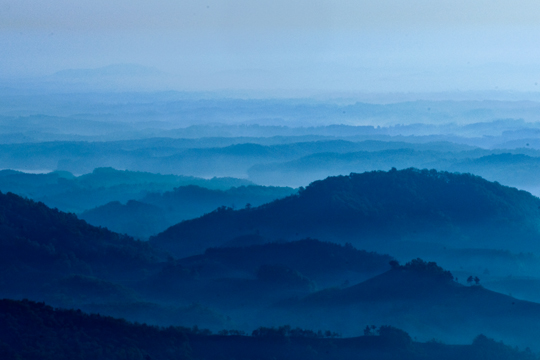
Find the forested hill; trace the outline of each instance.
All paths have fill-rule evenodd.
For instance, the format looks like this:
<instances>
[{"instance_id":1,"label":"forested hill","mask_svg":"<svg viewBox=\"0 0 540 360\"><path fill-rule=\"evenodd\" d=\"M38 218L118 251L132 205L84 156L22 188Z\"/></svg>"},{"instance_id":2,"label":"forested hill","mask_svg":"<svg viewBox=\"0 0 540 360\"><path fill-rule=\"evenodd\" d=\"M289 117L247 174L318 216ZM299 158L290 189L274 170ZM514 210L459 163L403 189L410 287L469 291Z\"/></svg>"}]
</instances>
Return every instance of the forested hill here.
<instances>
[{"instance_id":1,"label":"forested hill","mask_svg":"<svg viewBox=\"0 0 540 360\"><path fill-rule=\"evenodd\" d=\"M160 254L145 243L90 225L71 214L48 208L44 204L25 199L11 193L0 193L0 282L4 293L10 289L32 288L35 284L41 285L44 279L50 280L56 277L77 274L91 275L111 279L120 277L131 276L149 267L158 260Z\"/></svg>"},{"instance_id":2,"label":"forested hill","mask_svg":"<svg viewBox=\"0 0 540 360\"><path fill-rule=\"evenodd\" d=\"M295 189L284 187L246 186L232 187L226 190L211 189L193 185L177 187L164 193L152 192L143 197L139 201L131 200L124 205L117 201L83 212L79 217L94 225L104 226L116 232L128 234L135 237L144 238L154 235L181 221L198 217L221 206L225 206L242 208L246 206L257 206L296 193Z\"/></svg>"},{"instance_id":3,"label":"forested hill","mask_svg":"<svg viewBox=\"0 0 540 360\"><path fill-rule=\"evenodd\" d=\"M257 270L260 266L269 264L283 266L294 269L310 277L320 277L336 272L343 272L348 271L360 273L378 274L389 269L388 263L394 259L390 256L378 254L356 249L349 245L344 246L312 239L305 239L300 241L288 242L276 242L244 247L235 247L213 248L207 249L204 254L177 260L179 264L201 268L205 266L215 266L219 264L227 268L249 272Z\"/></svg>"},{"instance_id":4,"label":"forested hill","mask_svg":"<svg viewBox=\"0 0 540 360\"><path fill-rule=\"evenodd\" d=\"M485 289L482 285L473 282L465 285L465 278L458 282L449 271L443 269L433 262L426 262L420 259L416 259L400 267L395 261L391 270L360 283L346 288L332 288L313 293L302 299L283 303L284 314L293 314L300 319L298 325L304 327L315 327L323 325L331 329L339 325L343 332L354 333L360 331L362 323L382 322L391 324L419 336L442 338L462 342L481 331L486 335L499 338L518 346L533 346L527 344L536 344L540 331L540 304L521 300ZM309 317L314 313L325 314L324 318ZM345 323L340 320L345 318L350 319Z\"/></svg>"},{"instance_id":5,"label":"forested hill","mask_svg":"<svg viewBox=\"0 0 540 360\"><path fill-rule=\"evenodd\" d=\"M345 360L361 358L427 360L435 359L439 360L462 359L534 360L538 357L529 351L521 351L481 335L477 336L470 345L448 345L437 342L420 343L415 341L404 331L391 326L383 326L369 334L352 338L338 338L335 333L319 332L286 326L275 328L259 327L250 336L238 331L223 330L215 336L204 330L177 327L161 328L138 324L133 324L123 320L93 314L89 315L76 310L56 310L44 304L26 301L0 300L0 358L4 360L20 360L123 359L139 360L164 359L236 359L240 360L257 359L265 360L276 359L287 359L310 360L314 359Z\"/></svg>"},{"instance_id":6,"label":"forested hill","mask_svg":"<svg viewBox=\"0 0 540 360\"><path fill-rule=\"evenodd\" d=\"M279 275L279 269L286 269L292 273L297 273L315 281L318 286L328 287L341 286L344 282L351 283L356 283L383 272L390 268L389 263L393 258L388 255L383 255L356 249L349 245L343 246L311 239L300 240L300 241L273 243L240 247L211 248L206 250L204 254L177 260L174 264L170 263L152 280L154 287L158 285L169 290L185 273L196 274L200 278L249 278L260 277L262 269L275 269L274 275ZM186 288L186 292L191 290Z\"/></svg>"},{"instance_id":7,"label":"forested hill","mask_svg":"<svg viewBox=\"0 0 540 360\"><path fill-rule=\"evenodd\" d=\"M380 250L381 239L398 240L403 239L450 243L457 246L467 244L472 246L512 248L521 251L528 251L539 246L540 200L529 193L488 181L477 176L411 168L405 170L377 171L333 177L314 182L295 195L255 208L235 211L227 208L221 208L200 218L180 223L150 239L152 244L180 255L197 254L212 246L218 246L238 236L256 234L272 239L282 239L289 240L309 237L340 242L351 242L361 248L369 244L372 250Z\"/></svg>"}]
</instances>

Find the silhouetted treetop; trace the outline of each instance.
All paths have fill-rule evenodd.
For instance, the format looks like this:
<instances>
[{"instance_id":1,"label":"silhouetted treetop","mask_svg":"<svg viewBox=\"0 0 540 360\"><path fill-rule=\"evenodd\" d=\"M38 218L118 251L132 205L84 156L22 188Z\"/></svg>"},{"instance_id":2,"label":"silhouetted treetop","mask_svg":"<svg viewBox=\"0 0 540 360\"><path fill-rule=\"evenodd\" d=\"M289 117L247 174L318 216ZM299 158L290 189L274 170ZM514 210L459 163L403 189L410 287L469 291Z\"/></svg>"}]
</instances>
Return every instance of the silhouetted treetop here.
<instances>
[{"instance_id":1,"label":"silhouetted treetop","mask_svg":"<svg viewBox=\"0 0 540 360\"><path fill-rule=\"evenodd\" d=\"M404 265L393 268L399 270L412 271L417 272L441 278L450 281L452 281L454 278L450 271L445 270L434 262L427 262L419 258L412 260Z\"/></svg>"}]
</instances>

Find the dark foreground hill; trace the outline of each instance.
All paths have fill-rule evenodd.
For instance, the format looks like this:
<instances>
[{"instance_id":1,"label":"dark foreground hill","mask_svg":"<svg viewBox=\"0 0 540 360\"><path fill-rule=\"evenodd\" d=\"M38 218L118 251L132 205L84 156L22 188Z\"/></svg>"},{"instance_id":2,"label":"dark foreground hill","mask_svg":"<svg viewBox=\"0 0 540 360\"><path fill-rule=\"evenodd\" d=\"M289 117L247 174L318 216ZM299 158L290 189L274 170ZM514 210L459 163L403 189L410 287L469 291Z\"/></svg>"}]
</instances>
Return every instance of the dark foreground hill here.
<instances>
[{"instance_id":1,"label":"dark foreground hill","mask_svg":"<svg viewBox=\"0 0 540 360\"><path fill-rule=\"evenodd\" d=\"M14 292L25 294L48 281L73 274L99 277L111 280L115 279L136 278L143 272L152 269L162 256L147 244L122 235L89 225L72 214L68 214L10 193L6 194L0 193L0 281L3 294Z\"/></svg>"},{"instance_id":2,"label":"dark foreground hill","mask_svg":"<svg viewBox=\"0 0 540 360\"><path fill-rule=\"evenodd\" d=\"M335 334L318 332L287 327L255 329L250 337L236 331L223 331L215 336L204 330L175 327L162 328L130 323L122 320L93 314L89 315L75 310L56 310L44 304L25 301L0 300L0 358L7 360L120 359L134 360L167 359L236 359L240 360L257 359L285 359L310 360L315 359L344 360L361 358L426 360L433 359L443 360L458 359L532 360L538 358L529 351L520 351L479 334L470 345L447 345L435 342L421 343L413 341L405 331L389 326L382 326L375 332L370 330L365 336L352 338L336 338Z\"/></svg>"},{"instance_id":3,"label":"dark foreground hill","mask_svg":"<svg viewBox=\"0 0 540 360\"><path fill-rule=\"evenodd\" d=\"M0 194L0 297L25 298L48 302L56 306L73 307L95 311L103 314L116 315L136 321L162 325L178 324L191 326L196 324L215 327L228 324L227 318L199 304L179 303L168 305L150 302L141 295L135 285L142 280L160 271L165 264L166 256L155 250L147 243L89 225L72 214L67 214L13 194Z\"/></svg>"},{"instance_id":4,"label":"dark foreground hill","mask_svg":"<svg viewBox=\"0 0 540 360\"><path fill-rule=\"evenodd\" d=\"M149 240L155 246L183 256L202 252L206 248L223 244L239 236L256 234L267 238L289 240L310 237L342 243L350 242L359 247L392 253L396 241L419 241L446 244L456 247L471 247L502 248L520 251L539 250L540 200L526 192L487 181L474 175L411 169L398 171L394 169L388 172L378 171L334 177L314 182L297 194L256 208L235 211L224 207L197 219L180 223Z\"/></svg>"}]
</instances>

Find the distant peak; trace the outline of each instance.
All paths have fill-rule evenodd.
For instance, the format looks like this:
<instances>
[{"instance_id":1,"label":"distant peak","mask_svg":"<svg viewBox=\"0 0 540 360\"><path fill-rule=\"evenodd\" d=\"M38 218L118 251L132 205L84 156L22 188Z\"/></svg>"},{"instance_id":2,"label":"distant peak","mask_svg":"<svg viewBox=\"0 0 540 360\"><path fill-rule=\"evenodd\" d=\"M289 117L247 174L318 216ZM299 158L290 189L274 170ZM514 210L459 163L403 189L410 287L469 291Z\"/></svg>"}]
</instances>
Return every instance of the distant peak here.
<instances>
[{"instance_id":1,"label":"distant peak","mask_svg":"<svg viewBox=\"0 0 540 360\"><path fill-rule=\"evenodd\" d=\"M125 77L135 77L156 76L163 73L155 67L149 67L137 64L112 64L104 67L85 69L68 69L59 71L53 74L53 77L68 78L105 77L114 77L118 76Z\"/></svg>"}]
</instances>

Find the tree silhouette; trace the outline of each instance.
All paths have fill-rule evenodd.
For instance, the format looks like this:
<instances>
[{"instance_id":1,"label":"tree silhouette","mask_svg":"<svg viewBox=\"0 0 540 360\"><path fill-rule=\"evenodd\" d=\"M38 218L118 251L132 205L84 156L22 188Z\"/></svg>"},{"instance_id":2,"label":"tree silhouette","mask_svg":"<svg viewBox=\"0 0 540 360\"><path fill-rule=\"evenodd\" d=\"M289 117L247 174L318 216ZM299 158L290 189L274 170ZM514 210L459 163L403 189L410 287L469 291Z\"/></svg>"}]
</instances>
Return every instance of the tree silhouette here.
<instances>
[{"instance_id":1,"label":"tree silhouette","mask_svg":"<svg viewBox=\"0 0 540 360\"><path fill-rule=\"evenodd\" d=\"M364 336L371 336L375 335L375 331L376 327L375 325L367 325L363 332L364 332Z\"/></svg>"}]
</instances>

